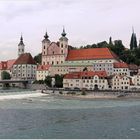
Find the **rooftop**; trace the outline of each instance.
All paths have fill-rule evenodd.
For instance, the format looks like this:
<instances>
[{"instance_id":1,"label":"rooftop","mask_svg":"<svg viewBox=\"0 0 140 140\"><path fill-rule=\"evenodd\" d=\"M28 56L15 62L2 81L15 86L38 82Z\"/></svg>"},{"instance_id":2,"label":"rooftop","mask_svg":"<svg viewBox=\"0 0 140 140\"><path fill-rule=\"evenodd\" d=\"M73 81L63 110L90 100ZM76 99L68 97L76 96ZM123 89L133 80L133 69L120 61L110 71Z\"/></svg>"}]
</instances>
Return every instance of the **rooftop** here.
<instances>
[{"instance_id":1,"label":"rooftop","mask_svg":"<svg viewBox=\"0 0 140 140\"><path fill-rule=\"evenodd\" d=\"M85 71L83 72L75 72L67 74L63 77L66 79L81 79L83 77L94 77L96 75L103 78L107 77L107 75L106 71Z\"/></svg>"},{"instance_id":2,"label":"rooftop","mask_svg":"<svg viewBox=\"0 0 140 140\"><path fill-rule=\"evenodd\" d=\"M21 64L34 64L35 66L36 63L30 53L23 53L25 54L21 54L17 59L14 64L16 65Z\"/></svg>"},{"instance_id":3,"label":"rooftop","mask_svg":"<svg viewBox=\"0 0 140 140\"><path fill-rule=\"evenodd\" d=\"M114 68L129 68L128 64L123 62L118 62L114 63Z\"/></svg>"},{"instance_id":4,"label":"rooftop","mask_svg":"<svg viewBox=\"0 0 140 140\"><path fill-rule=\"evenodd\" d=\"M68 55L66 59L68 61L84 60L100 59L118 59L117 55L112 52L109 48L91 48L89 49L85 49L69 50L69 51Z\"/></svg>"},{"instance_id":5,"label":"rooftop","mask_svg":"<svg viewBox=\"0 0 140 140\"><path fill-rule=\"evenodd\" d=\"M37 69L37 71L44 71L49 69L51 65L39 65Z\"/></svg>"}]
</instances>

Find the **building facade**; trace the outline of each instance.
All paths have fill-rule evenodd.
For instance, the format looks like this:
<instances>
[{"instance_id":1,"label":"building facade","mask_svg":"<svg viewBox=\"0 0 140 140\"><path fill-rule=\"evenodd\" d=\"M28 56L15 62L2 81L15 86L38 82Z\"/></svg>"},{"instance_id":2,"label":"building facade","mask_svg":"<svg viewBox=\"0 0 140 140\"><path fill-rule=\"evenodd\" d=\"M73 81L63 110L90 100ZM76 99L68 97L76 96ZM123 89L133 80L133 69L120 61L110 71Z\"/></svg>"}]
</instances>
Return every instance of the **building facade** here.
<instances>
[{"instance_id":1,"label":"building facade","mask_svg":"<svg viewBox=\"0 0 140 140\"><path fill-rule=\"evenodd\" d=\"M113 91L114 90L129 90L130 88L131 82L131 78L127 76L123 75L116 75L112 77L111 86Z\"/></svg>"},{"instance_id":2,"label":"building facade","mask_svg":"<svg viewBox=\"0 0 140 140\"><path fill-rule=\"evenodd\" d=\"M58 74L63 75L71 72L80 71L84 71L86 68L89 71L101 71L110 70L106 72L110 75L113 73L113 64L114 62L118 62L120 61L116 55L107 48L94 48L90 49L86 49L70 50L69 49L68 54L64 63L63 64L53 65L50 70L50 75Z\"/></svg>"},{"instance_id":3,"label":"building facade","mask_svg":"<svg viewBox=\"0 0 140 140\"><path fill-rule=\"evenodd\" d=\"M118 63L114 63L114 74L117 75L125 75L130 76L130 72L128 64L123 62L116 62Z\"/></svg>"},{"instance_id":4,"label":"building facade","mask_svg":"<svg viewBox=\"0 0 140 140\"><path fill-rule=\"evenodd\" d=\"M107 90L108 88L108 86L107 75L105 71L96 72L90 71L87 71L83 72L77 72L66 74L63 81L63 87L66 88L73 88L71 89L77 88L81 89L96 90Z\"/></svg>"},{"instance_id":5,"label":"building facade","mask_svg":"<svg viewBox=\"0 0 140 140\"><path fill-rule=\"evenodd\" d=\"M39 65L36 72L36 78L37 82L39 80L45 80L46 76L50 75L49 74L49 71L50 65Z\"/></svg>"},{"instance_id":6,"label":"building facade","mask_svg":"<svg viewBox=\"0 0 140 140\"><path fill-rule=\"evenodd\" d=\"M64 28L63 31L61 35L62 35L60 39L59 38L59 42L55 43L57 42L51 42L49 39L49 37L47 33L45 34L44 39L42 42L42 65L53 65L60 64L64 63L68 53L68 37L67 39L66 34Z\"/></svg>"},{"instance_id":7,"label":"building facade","mask_svg":"<svg viewBox=\"0 0 140 140\"><path fill-rule=\"evenodd\" d=\"M17 59L12 67L12 79L20 79L18 80L22 79L27 80L31 80L31 81L36 79L36 73L37 67L36 63L32 57L30 53L23 53L25 54L21 54Z\"/></svg>"}]
</instances>

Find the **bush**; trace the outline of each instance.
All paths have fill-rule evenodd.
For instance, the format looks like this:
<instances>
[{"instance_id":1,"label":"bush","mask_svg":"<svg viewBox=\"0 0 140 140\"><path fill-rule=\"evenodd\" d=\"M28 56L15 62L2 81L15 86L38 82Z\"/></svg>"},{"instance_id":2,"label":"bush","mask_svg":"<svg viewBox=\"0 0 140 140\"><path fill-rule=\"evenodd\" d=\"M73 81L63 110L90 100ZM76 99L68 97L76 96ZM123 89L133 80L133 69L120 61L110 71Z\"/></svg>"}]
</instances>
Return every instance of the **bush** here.
<instances>
[{"instance_id":1,"label":"bush","mask_svg":"<svg viewBox=\"0 0 140 140\"><path fill-rule=\"evenodd\" d=\"M58 91L60 92L58 93L62 95L64 93L62 91Z\"/></svg>"},{"instance_id":2,"label":"bush","mask_svg":"<svg viewBox=\"0 0 140 140\"><path fill-rule=\"evenodd\" d=\"M86 95L86 92L84 91L82 91L81 95Z\"/></svg>"}]
</instances>

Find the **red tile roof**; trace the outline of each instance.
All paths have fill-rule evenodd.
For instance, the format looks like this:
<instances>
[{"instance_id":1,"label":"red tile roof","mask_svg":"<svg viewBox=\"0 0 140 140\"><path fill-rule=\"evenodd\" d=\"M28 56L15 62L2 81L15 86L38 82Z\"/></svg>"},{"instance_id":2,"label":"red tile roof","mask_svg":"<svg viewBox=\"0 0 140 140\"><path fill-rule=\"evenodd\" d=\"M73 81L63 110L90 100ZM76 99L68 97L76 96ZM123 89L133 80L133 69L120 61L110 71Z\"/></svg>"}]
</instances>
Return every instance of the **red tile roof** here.
<instances>
[{"instance_id":1,"label":"red tile roof","mask_svg":"<svg viewBox=\"0 0 140 140\"><path fill-rule=\"evenodd\" d=\"M68 61L81 60L85 60L100 59L118 59L117 55L113 53L110 49L106 48L91 48L89 49L85 49L69 50L69 51L68 55L66 59Z\"/></svg>"},{"instance_id":2,"label":"red tile roof","mask_svg":"<svg viewBox=\"0 0 140 140\"><path fill-rule=\"evenodd\" d=\"M51 65L39 65L37 69L37 71L42 71L49 70L49 69Z\"/></svg>"},{"instance_id":3,"label":"red tile roof","mask_svg":"<svg viewBox=\"0 0 140 140\"><path fill-rule=\"evenodd\" d=\"M8 60L7 63L7 68L8 70L11 69L16 60L17 59L11 59L13 60Z\"/></svg>"},{"instance_id":4,"label":"red tile roof","mask_svg":"<svg viewBox=\"0 0 140 140\"><path fill-rule=\"evenodd\" d=\"M30 53L23 53L25 54L21 54L15 62L14 64L16 65L21 64L34 64L35 66L36 63L32 57Z\"/></svg>"},{"instance_id":5,"label":"red tile roof","mask_svg":"<svg viewBox=\"0 0 140 140\"><path fill-rule=\"evenodd\" d=\"M114 63L114 68L129 68L128 64L123 62L118 62Z\"/></svg>"},{"instance_id":6,"label":"red tile roof","mask_svg":"<svg viewBox=\"0 0 140 140\"><path fill-rule=\"evenodd\" d=\"M75 72L67 74L63 77L66 79L81 79L83 77L92 77L96 75L98 75L98 76L103 78L107 77L107 75L106 71L85 71L83 72Z\"/></svg>"},{"instance_id":7,"label":"red tile roof","mask_svg":"<svg viewBox=\"0 0 140 140\"><path fill-rule=\"evenodd\" d=\"M5 61L1 61L0 64L0 70L10 70L12 67L15 61L15 59L11 60Z\"/></svg>"}]
</instances>

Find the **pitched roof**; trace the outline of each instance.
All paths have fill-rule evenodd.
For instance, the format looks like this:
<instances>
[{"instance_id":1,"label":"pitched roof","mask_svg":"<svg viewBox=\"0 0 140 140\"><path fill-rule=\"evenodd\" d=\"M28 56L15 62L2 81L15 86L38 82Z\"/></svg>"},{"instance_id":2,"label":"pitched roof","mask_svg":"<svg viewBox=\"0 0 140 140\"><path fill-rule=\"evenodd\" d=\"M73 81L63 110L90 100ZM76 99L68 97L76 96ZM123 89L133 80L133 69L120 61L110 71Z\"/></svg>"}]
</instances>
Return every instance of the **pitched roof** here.
<instances>
[{"instance_id":1,"label":"pitched roof","mask_svg":"<svg viewBox=\"0 0 140 140\"><path fill-rule=\"evenodd\" d=\"M107 77L107 75L106 71L86 71L82 72L75 72L67 74L63 77L66 79L81 79L83 77L94 77L96 75L100 77L101 78L102 77L103 78Z\"/></svg>"},{"instance_id":2,"label":"pitched roof","mask_svg":"<svg viewBox=\"0 0 140 140\"><path fill-rule=\"evenodd\" d=\"M85 60L100 59L118 59L117 55L112 52L109 48L92 48L88 49L84 49L70 50L69 51L68 55L66 59L68 61L81 60Z\"/></svg>"},{"instance_id":3,"label":"pitched roof","mask_svg":"<svg viewBox=\"0 0 140 140\"><path fill-rule=\"evenodd\" d=\"M23 53L25 54L21 54L17 59L14 64L14 65L21 64L36 64L36 63L32 57L30 53Z\"/></svg>"},{"instance_id":4,"label":"pitched roof","mask_svg":"<svg viewBox=\"0 0 140 140\"><path fill-rule=\"evenodd\" d=\"M51 65L39 65L37 69L37 71L44 71L49 69Z\"/></svg>"},{"instance_id":5,"label":"pitched roof","mask_svg":"<svg viewBox=\"0 0 140 140\"><path fill-rule=\"evenodd\" d=\"M11 69L13 65L16 60L14 59L11 60L3 61L0 62L0 70L10 70Z\"/></svg>"},{"instance_id":6,"label":"pitched roof","mask_svg":"<svg viewBox=\"0 0 140 140\"><path fill-rule=\"evenodd\" d=\"M132 70L138 70L139 68L137 65L133 64L129 64L129 69Z\"/></svg>"},{"instance_id":7,"label":"pitched roof","mask_svg":"<svg viewBox=\"0 0 140 140\"><path fill-rule=\"evenodd\" d=\"M7 68L8 70L11 69L16 60L17 59L11 59L13 60L8 60L7 63Z\"/></svg>"},{"instance_id":8,"label":"pitched roof","mask_svg":"<svg viewBox=\"0 0 140 140\"><path fill-rule=\"evenodd\" d=\"M114 68L129 68L127 63L121 62L118 62L114 63Z\"/></svg>"}]
</instances>

